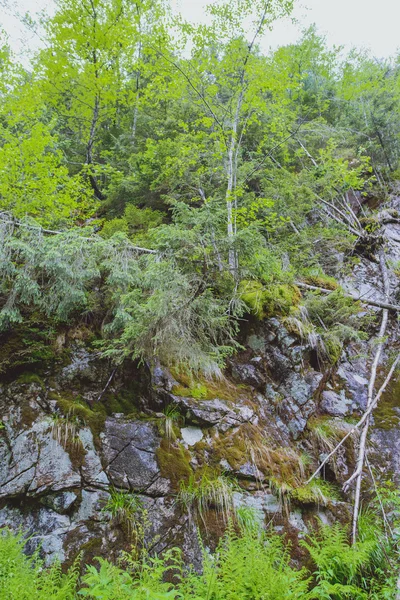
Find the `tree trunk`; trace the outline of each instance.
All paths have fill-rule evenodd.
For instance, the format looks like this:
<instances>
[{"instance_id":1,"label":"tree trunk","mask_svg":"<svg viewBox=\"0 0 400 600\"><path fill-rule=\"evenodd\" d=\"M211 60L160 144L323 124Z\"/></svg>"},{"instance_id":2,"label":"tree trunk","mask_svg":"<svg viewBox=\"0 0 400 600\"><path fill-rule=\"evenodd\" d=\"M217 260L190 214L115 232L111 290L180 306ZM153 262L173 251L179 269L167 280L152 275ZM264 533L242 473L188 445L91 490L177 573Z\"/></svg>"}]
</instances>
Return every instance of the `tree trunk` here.
<instances>
[{"instance_id":1,"label":"tree trunk","mask_svg":"<svg viewBox=\"0 0 400 600\"><path fill-rule=\"evenodd\" d=\"M98 95L96 95L95 102L93 110L90 130L89 137L86 150L86 164L89 165L93 164L93 149L95 138L95 134L99 116L100 104ZM99 200L104 200L105 198L98 186L97 179L93 174L89 174L89 180L95 195Z\"/></svg>"}]
</instances>

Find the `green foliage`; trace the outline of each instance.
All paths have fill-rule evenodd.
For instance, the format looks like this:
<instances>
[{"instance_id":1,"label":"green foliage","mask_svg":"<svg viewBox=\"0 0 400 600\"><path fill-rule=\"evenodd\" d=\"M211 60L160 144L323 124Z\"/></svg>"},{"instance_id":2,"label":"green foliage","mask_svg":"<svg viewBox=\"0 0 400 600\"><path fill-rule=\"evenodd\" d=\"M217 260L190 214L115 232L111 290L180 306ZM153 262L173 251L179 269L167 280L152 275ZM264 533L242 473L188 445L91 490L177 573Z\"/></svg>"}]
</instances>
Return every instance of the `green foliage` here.
<instances>
[{"instance_id":1,"label":"green foliage","mask_svg":"<svg viewBox=\"0 0 400 600\"><path fill-rule=\"evenodd\" d=\"M279 538L265 535L253 527L246 527L239 537L230 527L221 541L213 557L204 552L203 573L200 575L184 568L179 551L175 549L167 552L164 559L146 557L140 562L128 561L128 569L122 569L100 560L100 571L90 566L82 582L89 587L81 589L80 595L90 598L99 598L113 600L143 599L152 598L161 600L169 598L177 599L210 600L214 598L220 600L260 600L267 598L273 600L289 600L299 598L306 600L313 597L307 592L308 586L305 570L296 571L289 566L290 557ZM164 583L166 578L170 578L173 573L175 585Z\"/></svg>"},{"instance_id":2,"label":"green foliage","mask_svg":"<svg viewBox=\"0 0 400 600\"><path fill-rule=\"evenodd\" d=\"M354 546L349 545L346 528L338 524L331 526L323 526L318 534L301 543L308 551L316 567L314 574L317 584L313 591L315 598L331 600L382 598L390 598L394 592L394 581L390 582L390 565L387 560L390 551L375 518L365 515L360 519L360 539Z\"/></svg>"},{"instance_id":3,"label":"green foliage","mask_svg":"<svg viewBox=\"0 0 400 600\"><path fill-rule=\"evenodd\" d=\"M198 399L205 399L209 396L209 391L206 385L199 383L192 385L191 387L187 388L183 386L174 386L173 390L172 390L175 395L179 396L183 396L190 397Z\"/></svg>"},{"instance_id":4,"label":"green foliage","mask_svg":"<svg viewBox=\"0 0 400 600\"><path fill-rule=\"evenodd\" d=\"M57 141L46 126L39 123L35 123L17 135L14 129L10 132L0 131L0 210L11 211L14 216L19 217L29 215L38 219L44 226L68 222L85 212L87 202L88 192L83 181L79 176L69 177L67 168L62 163L62 155L58 147Z\"/></svg>"},{"instance_id":5,"label":"green foliage","mask_svg":"<svg viewBox=\"0 0 400 600\"><path fill-rule=\"evenodd\" d=\"M297 487L290 492L291 499L300 503L301 504L314 504L326 506L333 501L338 500L340 497L337 490L333 485L326 481L320 480L314 480L309 484Z\"/></svg>"},{"instance_id":6,"label":"green foliage","mask_svg":"<svg viewBox=\"0 0 400 600\"><path fill-rule=\"evenodd\" d=\"M334 289L339 268L334 251L350 251L362 226L352 207L355 191L366 194L376 182L386 179L384 163L395 167L399 156L397 135L388 136L393 111L382 111L379 105L398 106L397 63L388 71L365 56L352 55L341 65L338 51L329 49L313 27L306 31L300 42L264 55L258 47L259 38L279 17L291 15L292 0L277 0L267 4L242 0L210 6L208 24L171 23L166 2L99 0L93 3L60 0L52 17L39 17L47 46L36 54L29 74L13 60L7 45L1 45L0 209L7 210L0 222L0 329L13 327L24 319L27 307L38 309L55 323L81 317L101 327L100 350L117 363L128 357L141 360L158 357L162 362L212 378L220 375L227 358L236 350L238 321L248 310L260 318L278 315L291 317L301 295L293 283L295 276ZM356 337L343 314L332 315L332 326L324 321L325 308L310 306L322 362L337 363L343 343ZM37 224L69 229L58 235L46 234ZM135 244L154 252L135 251ZM319 331L321 319L329 332Z\"/></svg>"},{"instance_id":7,"label":"green foliage","mask_svg":"<svg viewBox=\"0 0 400 600\"><path fill-rule=\"evenodd\" d=\"M0 327L6 328L23 320L21 307L33 305L55 320L66 321L78 312L95 316L105 304L109 309L110 319L104 323L102 348L105 355L120 361L129 356L136 358L148 358L156 355L166 363L182 364L195 371L203 371L207 376L219 375L226 356L233 352L235 345L233 338L235 323L227 312L228 299L215 297L196 273L186 273L173 259L157 260L156 256L138 254L127 239L122 234L114 235L109 241L96 236L88 238L83 236L84 231L73 231L57 236L43 237L40 229L25 223L15 233L6 222L2 222L2 238L0 276L0 292L7 298L0 313ZM94 285L100 285L96 294L92 294Z\"/></svg>"},{"instance_id":8,"label":"green foliage","mask_svg":"<svg viewBox=\"0 0 400 600\"><path fill-rule=\"evenodd\" d=\"M0 533L0 600L74 600L76 596L75 592L79 576L78 563L64 575L60 564L56 563L50 568L45 568L37 553L30 558L23 553L25 542L21 535L16 536L7 529L3 529Z\"/></svg>"},{"instance_id":9,"label":"green foliage","mask_svg":"<svg viewBox=\"0 0 400 600\"><path fill-rule=\"evenodd\" d=\"M281 539L277 536L267 535L255 527L246 527L241 535L235 534L231 526L218 546L215 557L205 555L203 576L189 577L182 584L183 597L205 599L218 598L218 600L261 600L265 598L276 600L280 599L285 600L300 598L306 600L313 597L308 593L308 583L305 570L296 571L290 567L290 556Z\"/></svg>"},{"instance_id":10,"label":"green foliage","mask_svg":"<svg viewBox=\"0 0 400 600\"><path fill-rule=\"evenodd\" d=\"M23 553L24 542L21 536L15 536L5 529L0 536L0 598L6 600L74 600L80 597L105 600L157 599L208 600L337 600L353 599L387 600L394 597L397 577L396 566L397 551L395 545L387 542L380 529L376 514L365 514L360 517L359 540L355 546L350 546L345 528L338 524L330 527L323 526L300 543L310 556L313 566L313 577L304 569L297 569L291 561L290 548L279 535L262 529L262 523L255 511L239 509L236 527L230 521L214 553L203 550L203 566L201 574L184 565L181 549L173 548L164 552L162 556L151 556L145 548L139 553L135 550L130 554L123 554L120 564L113 564L103 559L98 559L98 566L87 564L79 583L77 564L63 574L58 564L45 568L38 556L28 557ZM124 498L115 496L108 508L118 515L128 507L136 514L138 504L126 493Z\"/></svg>"},{"instance_id":11,"label":"green foliage","mask_svg":"<svg viewBox=\"0 0 400 600\"><path fill-rule=\"evenodd\" d=\"M84 586L79 592L79 597L85 597L91 600L129 600L133 598L137 600L146 600L150 598L157 600L174 600L176 593L168 583L163 582L163 578L168 572L173 570L177 561L175 551L166 552L165 560L148 557L141 563L130 562L131 570L123 569L110 563L103 559L99 559L99 570L92 566L87 567L87 571L82 580Z\"/></svg>"},{"instance_id":12,"label":"green foliage","mask_svg":"<svg viewBox=\"0 0 400 600\"><path fill-rule=\"evenodd\" d=\"M115 233L120 232L127 234L133 239L138 239L138 236L146 232L150 229L157 227L162 223L163 215L160 211L153 210L149 208L140 209L129 203L125 208L123 217L118 217L104 222L101 232L101 235L106 238L112 237Z\"/></svg>"},{"instance_id":13,"label":"green foliage","mask_svg":"<svg viewBox=\"0 0 400 600\"><path fill-rule=\"evenodd\" d=\"M157 359L183 375L173 392L200 400L218 397L233 401L241 390L231 390L221 376L227 359L238 347L239 320L249 312L260 319L277 315L316 352L322 366L337 365L345 344L364 339L358 305L343 295L336 282L355 262L348 254L376 251L370 239L378 241L379 223L374 212L360 205L369 194L377 204L385 196L391 177L398 177L400 160L400 60L380 61L353 51L344 59L338 48L331 51L313 26L307 30L299 42L264 54L258 38L280 18L292 14L293 0L226 0L208 6L208 22L198 25L170 19L168 2L144 0L58 0L53 16L39 18L46 44L34 56L29 71L18 64L5 43L0 44L0 286L1 372L45 366L50 361L61 360L53 343L59 324L85 320L96 333L96 347L118 365L128 357L141 361ZM379 597L383 563L374 563L379 573L374 577L371 567L379 550L368 535L352 550L343 531L336 529L306 542L316 564L314 596L303 576L289 565L289 554L278 539L261 534L249 526L241 537L228 528L215 557L205 555L203 575L189 574L183 582L181 556L174 550L165 559L147 557L125 569L102 562L99 570L89 567L81 595L103 598L189 598L226 599ZM183 505L202 515L212 506L227 516L232 512L233 484L224 476L209 473L195 479L188 451L176 441L180 416L174 407L167 407L162 422L164 438L156 455L163 477L169 478ZM280 448L270 449L255 433L251 440L255 462L284 500L327 503L336 493L325 481L304 485L306 465L298 453ZM78 463L83 459L78 428L88 424L98 440L107 413L103 405L92 408L64 394L56 398L60 412L52 421L52 433ZM17 561L21 548L6 535L0 539L14 560L7 572L8 593L22 599L53 579L54 590L36 598L65 598L53 591L67 583L57 568L46 572L38 559ZM308 423L317 450L328 452L344 434L343 424L322 419ZM133 523L136 504L128 495L114 491L107 509L116 520ZM334 291L326 296L307 294L303 303L296 279ZM244 439L226 454L235 465L242 461ZM173 565L177 589L165 581Z\"/></svg>"},{"instance_id":14,"label":"green foliage","mask_svg":"<svg viewBox=\"0 0 400 600\"><path fill-rule=\"evenodd\" d=\"M173 404L169 404L164 408L163 413L164 415L163 432L165 436L168 440L176 440L176 426L183 420L179 410L177 406Z\"/></svg>"},{"instance_id":15,"label":"green foliage","mask_svg":"<svg viewBox=\"0 0 400 600\"><path fill-rule=\"evenodd\" d=\"M317 350L322 363L326 361L332 364L336 364L339 360L341 356L344 344L352 341L356 342L366 338L366 334L360 328L361 323L357 316L359 309L359 304L352 299L343 295L340 289L326 295L308 294L305 302L305 306L307 318L314 326L316 331L319 335Z\"/></svg>"}]
</instances>

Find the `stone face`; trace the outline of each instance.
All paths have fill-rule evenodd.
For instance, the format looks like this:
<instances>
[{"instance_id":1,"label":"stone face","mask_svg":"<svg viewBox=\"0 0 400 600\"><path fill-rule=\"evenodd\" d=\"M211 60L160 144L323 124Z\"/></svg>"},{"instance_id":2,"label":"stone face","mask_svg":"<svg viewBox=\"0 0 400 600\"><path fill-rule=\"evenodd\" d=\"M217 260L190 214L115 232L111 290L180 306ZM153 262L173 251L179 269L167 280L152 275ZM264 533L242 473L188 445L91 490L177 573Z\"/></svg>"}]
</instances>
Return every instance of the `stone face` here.
<instances>
[{"instance_id":1,"label":"stone face","mask_svg":"<svg viewBox=\"0 0 400 600\"><path fill-rule=\"evenodd\" d=\"M263 521L266 515L277 514L281 513L282 508L277 498L272 493L259 491L252 494L243 492L244 493L238 492L234 493L233 501L236 508L244 507L253 509L259 514L259 518Z\"/></svg>"},{"instance_id":2,"label":"stone face","mask_svg":"<svg viewBox=\"0 0 400 600\"><path fill-rule=\"evenodd\" d=\"M264 376L260 373L255 364L234 364L232 367L232 373L235 378L241 382L245 383L252 386L256 388L263 388L265 384L265 380Z\"/></svg>"},{"instance_id":3,"label":"stone face","mask_svg":"<svg viewBox=\"0 0 400 600\"><path fill-rule=\"evenodd\" d=\"M371 434L371 440L372 456L371 461L374 465L378 465L379 470L391 473L391 476L398 487L400 484L400 428L398 420L391 429L374 428Z\"/></svg>"},{"instance_id":4,"label":"stone face","mask_svg":"<svg viewBox=\"0 0 400 600\"><path fill-rule=\"evenodd\" d=\"M93 435L89 428L84 427L80 430L78 434L83 446L85 453L84 463L81 468L81 473L86 483L93 485L98 485L107 486L109 483L107 476L104 471L99 455L94 446Z\"/></svg>"},{"instance_id":5,"label":"stone face","mask_svg":"<svg viewBox=\"0 0 400 600\"><path fill-rule=\"evenodd\" d=\"M74 469L68 453L53 437L51 431L51 422L47 419L35 421L29 431L23 431L18 435L9 434L9 449L3 445L2 449L4 453L0 458L3 464L7 464L7 469L2 469L0 473L0 497L15 496L22 494L37 495L46 490L54 491L66 488L71 488L80 484L81 480L79 473Z\"/></svg>"},{"instance_id":6,"label":"stone face","mask_svg":"<svg viewBox=\"0 0 400 600\"><path fill-rule=\"evenodd\" d=\"M187 560L200 568L201 552L198 542L195 519L189 517L176 500L178 483L209 464L237 478L239 489L234 495L235 507L250 507L262 525L274 518L274 524L281 531L300 536L306 532L302 511L286 513L268 487L271 475L266 460L257 462L257 450L263 443L268 450L290 449L294 453L313 452L313 442L306 424L313 415L329 414L337 422L365 404L368 376L367 361L354 358L360 351L349 344L344 351L346 357L336 372L322 374L310 357L309 348L287 330L277 318L262 322L246 324L244 350L230 360L227 376L245 384L230 400L218 398L208 400L176 396L172 391L178 383L167 369L156 361L148 364L141 380L131 387L133 367L122 367L114 380L112 394L134 390L136 408L140 407L141 413L111 415L106 393L103 404L108 416L101 434L96 428L94 437L88 423L81 420L77 432L81 445L79 461L67 444L65 448L53 437L54 414L61 415L53 390L88 400L87 406L93 408L109 376L110 367L81 345L74 344L69 365L63 366L44 384L4 384L0 390L0 410L4 428L0 429L0 524L34 533L29 551L40 545L48 559L69 559L87 544L103 556L115 556L130 545L122 526L114 521L107 507L113 487L139 496L150 522L145 541L158 553L171 546L181 546ZM400 472L399 432L373 431L383 470ZM165 408L173 403L180 415L180 432L175 440L164 439ZM353 468L344 447L336 456L335 475L339 483L346 479ZM169 444L173 446L171 471L163 468L172 481L162 478L159 468ZM276 459L277 479L285 477L285 467ZM324 448L317 448L315 454L320 454ZM319 511L317 506L306 511Z\"/></svg>"},{"instance_id":7,"label":"stone face","mask_svg":"<svg viewBox=\"0 0 400 600\"><path fill-rule=\"evenodd\" d=\"M56 559L62 562L67 557L63 546L63 537L68 531L71 525L70 517L62 515L48 508L40 508L39 510L21 511L16 508L10 508L6 507L0 510L0 527L8 527L16 531L22 529L30 538L28 550L33 551L40 545L46 558L48 563Z\"/></svg>"},{"instance_id":8,"label":"stone face","mask_svg":"<svg viewBox=\"0 0 400 600\"><path fill-rule=\"evenodd\" d=\"M163 367L157 360L154 365L148 365L151 372L151 376L153 385L169 392L171 391L173 387L179 385L167 368Z\"/></svg>"},{"instance_id":9,"label":"stone face","mask_svg":"<svg viewBox=\"0 0 400 600\"><path fill-rule=\"evenodd\" d=\"M90 352L83 346L77 345L72 352L71 363L62 369L60 377L61 380L73 381L79 379L89 381L93 383L99 383L99 373L98 369L99 363L94 354Z\"/></svg>"},{"instance_id":10,"label":"stone face","mask_svg":"<svg viewBox=\"0 0 400 600\"><path fill-rule=\"evenodd\" d=\"M155 454L160 442L155 426L147 422L126 420L122 417L111 417L106 420L103 438L103 459L106 466L105 471L111 482L115 486L140 492L146 490L153 486L160 477L160 473Z\"/></svg>"},{"instance_id":11,"label":"stone face","mask_svg":"<svg viewBox=\"0 0 400 600\"><path fill-rule=\"evenodd\" d=\"M308 533L308 529L305 523L304 522L302 514L300 510L296 510L296 511L291 512L289 516L289 522L292 526L293 527L303 533Z\"/></svg>"},{"instance_id":12,"label":"stone face","mask_svg":"<svg viewBox=\"0 0 400 600\"><path fill-rule=\"evenodd\" d=\"M254 412L249 406L243 405L230 405L225 401L217 398L212 400L199 400L191 398L179 396L170 395L174 403L179 406L185 417L185 422L205 427L217 426L221 431L225 431L232 427L238 426L242 424L254 421L257 418Z\"/></svg>"},{"instance_id":13,"label":"stone face","mask_svg":"<svg viewBox=\"0 0 400 600\"><path fill-rule=\"evenodd\" d=\"M302 415L299 415L295 416L290 420L288 424L288 428L294 440L297 440L305 430L307 423L307 419L301 416Z\"/></svg>"},{"instance_id":14,"label":"stone face","mask_svg":"<svg viewBox=\"0 0 400 600\"><path fill-rule=\"evenodd\" d=\"M347 416L352 414L352 408L353 402L345 397L344 393L338 394L333 391L324 391L321 395L320 408L323 412L333 416Z\"/></svg>"},{"instance_id":15,"label":"stone face","mask_svg":"<svg viewBox=\"0 0 400 600\"><path fill-rule=\"evenodd\" d=\"M285 382L284 389L286 391L286 395L293 399L293 402L298 405L301 406L305 405L308 401L312 399L314 390L312 386L307 382L305 378L296 373L292 373Z\"/></svg>"},{"instance_id":16,"label":"stone face","mask_svg":"<svg viewBox=\"0 0 400 600\"><path fill-rule=\"evenodd\" d=\"M345 363L339 367L337 374L342 382L342 387L346 389L351 394L353 404L361 410L365 409L367 402L368 385L366 360L358 367L358 373L353 366L348 363Z\"/></svg>"},{"instance_id":17,"label":"stone face","mask_svg":"<svg viewBox=\"0 0 400 600\"><path fill-rule=\"evenodd\" d=\"M65 491L67 492L61 492L57 494L48 494L42 498L40 500L43 505L53 510L59 514L64 514L68 512L76 501L78 497L75 492Z\"/></svg>"},{"instance_id":18,"label":"stone face","mask_svg":"<svg viewBox=\"0 0 400 600\"><path fill-rule=\"evenodd\" d=\"M201 429L196 427L186 427L181 429L181 433L184 443L188 445L188 446L192 446L203 439L204 435Z\"/></svg>"}]
</instances>

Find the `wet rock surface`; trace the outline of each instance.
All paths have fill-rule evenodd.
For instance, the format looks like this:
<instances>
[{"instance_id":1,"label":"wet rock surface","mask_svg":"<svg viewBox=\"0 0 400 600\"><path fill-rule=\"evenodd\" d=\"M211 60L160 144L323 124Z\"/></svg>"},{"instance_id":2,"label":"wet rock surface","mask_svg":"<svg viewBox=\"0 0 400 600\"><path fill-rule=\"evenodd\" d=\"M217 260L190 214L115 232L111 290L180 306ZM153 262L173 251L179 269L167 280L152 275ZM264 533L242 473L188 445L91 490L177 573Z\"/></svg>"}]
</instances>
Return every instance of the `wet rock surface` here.
<instances>
[{"instance_id":1,"label":"wet rock surface","mask_svg":"<svg viewBox=\"0 0 400 600\"><path fill-rule=\"evenodd\" d=\"M160 444L160 438L154 425L146 422L128 420L122 415L107 419L102 437L102 453L105 470L112 485L137 492L146 492L150 495L163 493L167 493L169 488L168 481L162 479L156 458L156 451Z\"/></svg>"}]
</instances>

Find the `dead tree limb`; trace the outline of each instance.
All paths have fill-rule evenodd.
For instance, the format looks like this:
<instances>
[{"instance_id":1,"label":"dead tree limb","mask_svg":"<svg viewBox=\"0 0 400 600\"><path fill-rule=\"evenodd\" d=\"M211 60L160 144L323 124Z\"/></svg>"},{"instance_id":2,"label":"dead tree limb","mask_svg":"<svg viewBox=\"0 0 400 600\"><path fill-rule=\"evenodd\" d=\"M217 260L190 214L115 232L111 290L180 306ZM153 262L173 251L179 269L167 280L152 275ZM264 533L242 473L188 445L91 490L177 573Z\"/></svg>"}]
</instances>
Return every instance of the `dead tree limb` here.
<instances>
[{"instance_id":1,"label":"dead tree limb","mask_svg":"<svg viewBox=\"0 0 400 600\"><path fill-rule=\"evenodd\" d=\"M386 302L374 300L367 299L350 293L343 292L343 296L351 298L355 301L358 301L362 303L376 307L394 311L400 311L400 306L396 305ZM334 290L329 289L311 285L302 282L294 281L295 285L300 288L306 289L312 291L319 291L326 294L331 294Z\"/></svg>"},{"instance_id":2,"label":"dead tree limb","mask_svg":"<svg viewBox=\"0 0 400 600\"><path fill-rule=\"evenodd\" d=\"M352 540L353 544L356 542L358 517L360 504L362 477L365 459L366 445L369 427L369 413L364 424L360 438L357 465L354 473L345 483L343 487L343 491L348 491L353 481L356 481L356 486L353 511ZM381 325L379 333L379 342L377 346L374 359L371 367L371 371L368 388L367 407L367 412L373 402L374 391L376 380L377 370L384 346L384 337L386 332L389 312L387 308L383 310ZM382 248L379 255L380 265L382 276L385 299L388 299L390 294L390 288L384 252Z\"/></svg>"},{"instance_id":3,"label":"dead tree limb","mask_svg":"<svg viewBox=\"0 0 400 600\"><path fill-rule=\"evenodd\" d=\"M370 406L361 418L324 459L307 481L306 484L308 484L320 473L323 468L343 445L347 439L355 433L363 425L375 408L390 381L397 366L400 360L400 353L396 358L385 380Z\"/></svg>"},{"instance_id":4,"label":"dead tree limb","mask_svg":"<svg viewBox=\"0 0 400 600\"><path fill-rule=\"evenodd\" d=\"M356 229L349 216L333 204L323 199L316 194L314 194L319 201L326 207L327 207L341 215L341 219L325 209L326 214L340 224L346 226L350 232L357 236L358 238L362 236L362 229Z\"/></svg>"},{"instance_id":5,"label":"dead tree limb","mask_svg":"<svg viewBox=\"0 0 400 600\"><path fill-rule=\"evenodd\" d=\"M70 231L53 230L42 228L39 224L38 226L32 225L13 219L7 215L0 213L0 224L3 223L7 225L12 225L18 228L23 228L28 230L40 232L46 235L59 235L66 234ZM136 251L140 253L144 253L157 254L156 250L140 247L134 245L129 242L129 248ZM85 241L95 241L101 238L94 235L93 237L81 236L80 240L81 239Z\"/></svg>"}]
</instances>

